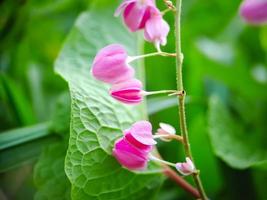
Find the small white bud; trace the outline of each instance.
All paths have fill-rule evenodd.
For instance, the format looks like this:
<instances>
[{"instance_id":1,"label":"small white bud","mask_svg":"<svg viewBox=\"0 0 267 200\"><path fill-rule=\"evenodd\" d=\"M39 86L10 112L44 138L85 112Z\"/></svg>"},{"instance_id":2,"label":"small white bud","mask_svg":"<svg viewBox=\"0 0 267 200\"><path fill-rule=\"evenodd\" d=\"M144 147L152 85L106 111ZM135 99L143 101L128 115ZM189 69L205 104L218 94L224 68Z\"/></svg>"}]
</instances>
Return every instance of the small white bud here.
<instances>
[{"instance_id":1,"label":"small white bud","mask_svg":"<svg viewBox=\"0 0 267 200\"><path fill-rule=\"evenodd\" d=\"M164 138L164 135L168 136L169 135L175 135L176 133L176 131L174 127L168 124L164 123L160 123L159 125L160 127L157 131L156 135L159 135L163 137L160 137L160 139L166 142L172 141L170 139Z\"/></svg>"},{"instance_id":2,"label":"small white bud","mask_svg":"<svg viewBox=\"0 0 267 200\"><path fill-rule=\"evenodd\" d=\"M190 158L186 157L186 162L180 163L176 163L176 167L177 171L186 176L191 174L195 172L196 172L195 166L194 165Z\"/></svg>"}]
</instances>

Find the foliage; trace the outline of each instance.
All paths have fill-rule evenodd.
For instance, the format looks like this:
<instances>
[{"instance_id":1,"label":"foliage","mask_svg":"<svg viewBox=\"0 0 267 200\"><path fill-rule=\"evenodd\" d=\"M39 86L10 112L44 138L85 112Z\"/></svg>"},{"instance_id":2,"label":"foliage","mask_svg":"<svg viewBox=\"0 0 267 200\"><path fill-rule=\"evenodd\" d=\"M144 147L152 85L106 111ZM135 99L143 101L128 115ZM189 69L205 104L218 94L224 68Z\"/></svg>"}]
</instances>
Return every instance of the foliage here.
<instances>
[{"instance_id":1,"label":"foliage","mask_svg":"<svg viewBox=\"0 0 267 200\"><path fill-rule=\"evenodd\" d=\"M147 118L146 105L135 107L122 106L107 95L108 87L92 79L90 72L90 66L97 51L105 45L116 42L123 43L131 55L135 55L155 51L151 44L145 43L144 48L136 35L128 32L119 19L112 16L119 1L98 0L62 1L30 1L0 1L0 131L0 170L1 174L0 193L11 199L71 199L154 199L167 200L191 198L170 180L166 180L157 194L163 179L159 173L159 166L150 165L148 170L140 174L131 172L120 167L111 155L112 144L134 120ZM196 164L201 170L201 177L211 199L266 199L265 185L267 173L266 133L267 95L266 91L267 83L267 27L251 27L243 23L237 14L240 1L203 0L199 1L189 0L183 2L182 29L182 47L185 58L184 69L185 86L188 96L186 108L190 139ZM143 74L142 63L135 63L140 78L146 80L147 90L175 89L176 85L175 78L175 59L155 57L144 60L146 75ZM179 128L175 98L156 97L148 99L148 108L149 118L156 130L159 122L167 122ZM159 142L159 152L168 161L180 161L183 157L182 149L175 142L167 143ZM170 33L164 52L174 52L174 34ZM172 27L174 17L168 12L164 17ZM25 168L34 168L34 173L27 175L19 172ZM56 60L55 69L62 78L54 74L53 64ZM161 9L166 9L161 1L156 1ZM14 173L19 179L14 179Z\"/></svg>"}]
</instances>

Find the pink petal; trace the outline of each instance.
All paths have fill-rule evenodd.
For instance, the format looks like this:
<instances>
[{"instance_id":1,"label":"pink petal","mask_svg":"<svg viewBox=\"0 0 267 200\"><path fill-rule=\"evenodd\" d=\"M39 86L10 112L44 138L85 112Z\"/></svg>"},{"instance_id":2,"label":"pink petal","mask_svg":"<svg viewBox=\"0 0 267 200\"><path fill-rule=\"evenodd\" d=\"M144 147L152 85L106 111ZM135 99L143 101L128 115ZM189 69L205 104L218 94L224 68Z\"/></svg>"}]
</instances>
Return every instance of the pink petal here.
<instances>
[{"instance_id":1,"label":"pink petal","mask_svg":"<svg viewBox=\"0 0 267 200\"><path fill-rule=\"evenodd\" d=\"M260 24L267 23L267 0L245 0L241 5L240 9L240 13L244 20L252 24Z\"/></svg>"},{"instance_id":2,"label":"pink petal","mask_svg":"<svg viewBox=\"0 0 267 200\"><path fill-rule=\"evenodd\" d=\"M144 153L143 152L138 150L129 143L125 138L120 138L122 139L117 140L114 147L113 152L113 154L116 158L120 164L129 169L134 170L141 170L146 168L148 160L147 155L148 154Z\"/></svg>"},{"instance_id":3,"label":"pink petal","mask_svg":"<svg viewBox=\"0 0 267 200\"><path fill-rule=\"evenodd\" d=\"M146 9L140 24L139 27L139 29L143 29L144 28L147 21L151 18L153 10L157 9L153 6L148 6Z\"/></svg>"},{"instance_id":4,"label":"pink petal","mask_svg":"<svg viewBox=\"0 0 267 200\"><path fill-rule=\"evenodd\" d=\"M123 14L124 21L127 26L130 30L130 31L134 32L138 30L142 21L144 15L146 11L146 7L144 6L137 5L137 3L130 3L126 8Z\"/></svg>"},{"instance_id":5,"label":"pink petal","mask_svg":"<svg viewBox=\"0 0 267 200\"><path fill-rule=\"evenodd\" d=\"M113 85L110 91L110 95L114 98L124 103L131 104L136 104L142 102L143 98L142 94L141 93L142 84L139 80L135 79L131 79L131 80Z\"/></svg>"},{"instance_id":6,"label":"pink petal","mask_svg":"<svg viewBox=\"0 0 267 200\"><path fill-rule=\"evenodd\" d=\"M115 12L114 16L115 14L116 18L119 14L120 15L121 12L131 3L137 1L135 0L124 0L124 2L122 2Z\"/></svg>"},{"instance_id":7,"label":"pink petal","mask_svg":"<svg viewBox=\"0 0 267 200\"><path fill-rule=\"evenodd\" d=\"M160 42L161 45L165 45L167 40L167 36L169 32L170 28L168 24L162 17L163 16L158 15L158 16L151 17L147 22L145 28L144 36L147 41L155 43L156 42Z\"/></svg>"},{"instance_id":8,"label":"pink petal","mask_svg":"<svg viewBox=\"0 0 267 200\"><path fill-rule=\"evenodd\" d=\"M134 123L130 130L131 133L134 138L141 143L145 145L153 145L157 143L153 138L152 132L152 128L151 124L147 121L141 121Z\"/></svg>"},{"instance_id":9,"label":"pink petal","mask_svg":"<svg viewBox=\"0 0 267 200\"><path fill-rule=\"evenodd\" d=\"M108 46L107 46L100 50L96 56L93 62L92 71L93 76L97 79L105 82L113 84L118 82L125 81L134 77L134 69L127 64L126 60L128 56L126 51L123 46L117 44L113 44Z\"/></svg>"},{"instance_id":10,"label":"pink petal","mask_svg":"<svg viewBox=\"0 0 267 200\"><path fill-rule=\"evenodd\" d=\"M145 145L134 138L129 130L127 130L124 132L124 136L129 143L139 149L146 152L150 152L152 150L152 146L150 145Z\"/></svg>"},{"instance_id":11,"label":"pink petal","mask_svg":"<svg viewBox=\"0 0 267 200\"><path fill-rule=\"evenodd\" d=\"M116 84L113 85L111 90L113 91L117 91L122 89L131 88L139 88L141 91L142 86L143 88L142 82L137 79L132 79L130 80L125 81L127 82L123 82Z\"/></svg>"}]
</instances>

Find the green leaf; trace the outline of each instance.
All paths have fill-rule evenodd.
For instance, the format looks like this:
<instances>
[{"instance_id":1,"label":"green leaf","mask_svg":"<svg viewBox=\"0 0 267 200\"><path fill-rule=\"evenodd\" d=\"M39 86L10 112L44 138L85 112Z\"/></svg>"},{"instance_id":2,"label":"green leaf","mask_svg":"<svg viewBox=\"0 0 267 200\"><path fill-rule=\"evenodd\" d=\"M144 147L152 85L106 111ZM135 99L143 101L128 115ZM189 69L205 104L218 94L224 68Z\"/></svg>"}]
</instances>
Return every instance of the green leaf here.
<instances>
[{"instance_id":1,"label":"green leaf","mask_svg":"<svg viewBox=\"0 0 267 200\"><path fill-rule=\"evenodd\" d=\"M71 104L70 100L70 96L69 92L62 92L64 93L60 94L56 103L56 107L53 113L52 118L51 127L51 131L61 135L64 137L66 137L66 133L69 133L70 112L70 108Z\"/></svg>"},{"instance_id":2,"label":"green leaf","mask_svg":"<svg viewBox=\"0 0 267 200\"><path fill-rule=\"evenodd\" d=\"M0 135L0 150L2 150L16 145L34 140L48 135L49 133L50 135L49 128L49 123L43 123L35 125L28 127L20 128L4 132L3 131Z\"/></svg>"},{"instance_id":3,"label":"green leaf","mask_svg":"<svg viewBox=\"0 0 267 200\"><path fill-rule=\"evenodd\" d=\"M25 93L21 87L21 86L11 79L6 75L2 73L0 73L0 85L1 83L3 89L2 93L4 93L6 104L10 106L10 112L12 113L12 117L15 119L18 124L23 125L27 125L31 124L35 121L31 105L29 101L25 95Z\"/></svg>"},{"instance_id":4,"label":"green leaf","mask_svg":"<svg viewBox=\"0 0 267 200\"><path fill-rule=\"evenodd\" d=\"M46 199L53 200L70 199L70 184L64 172L64 159L66 151L66 144L62 141L50 145L45 149L40 158L38 163L36 164L34 172L34 179L38 190L35 196L34 200L48 200Z\"/></svg>"},{"instance_id":5,"label":"green leaf","mask_svg":"<svg viewBox=\"0 0 267 200\"><path fill-rule=\"evenodd\" d=\"M209 111L208 115L209 125L209 134L211 141L215 154L232 167L242 169L257 165L267 163L266 136L248 128L246 129L237 122L232 115L229 110L227 106L216 96L211 96L209 103Z\"/></svg>"},{"instance_id":6,"label":"green leaf","mask_svg":"<svg viewBox=\"0 0 267 200\"><path fill-rule=\"evenodd\" d=\"M256 189L257 193L257 198L260 200L266 200L267 198L266 187L265 183L266 185L267 177L267 171L265 170L256 170L252 172L253 177L254 187Z\"/></svg>"},{"instance_id":7,"label":"green leaf","mask_svg":"<svg viewBox=\"0 0 267 200\"><path fill-rule=\"evenodd\" d=\"M72 199L117 199L152 199L156 191L162 182L162 177L159 172L160 168L155 166L150 165L148 170L138 173L132 172L122 168L111 154L113 145L116 139L122 135L122 131L130 126L134 122L143 118L142 113L143 106L137 107L132 107L123 105L117 102L108 95L108 87L92 78L90 72L90 66L94 57L98 50L106 45L113 43L119 43L123 44L131 55L136 55L136 38L130 36L127 30L122 25L119 19L113 17L114 6L107 9L88 12L81 14L69 36L59 57L56 63L56 70L69 84L72 104L71 113L71 125L69 145L66 158L65 170L72 185Z\"/></svg>"},{"instance_id":8,"label":"green leaf","mask_svg":"<svg viewBox=\"0 0 267 200\"><path fill-rule=\"evenodd\" d=\"M50 144L56 140L56 138L54 137L47 137L29 142L3 150L0 153L0 173L2 173L8 171L12 169L17 168L26 164L34 161L38 158L42 151L44 147Z\"/></svg>"}]
</instances>

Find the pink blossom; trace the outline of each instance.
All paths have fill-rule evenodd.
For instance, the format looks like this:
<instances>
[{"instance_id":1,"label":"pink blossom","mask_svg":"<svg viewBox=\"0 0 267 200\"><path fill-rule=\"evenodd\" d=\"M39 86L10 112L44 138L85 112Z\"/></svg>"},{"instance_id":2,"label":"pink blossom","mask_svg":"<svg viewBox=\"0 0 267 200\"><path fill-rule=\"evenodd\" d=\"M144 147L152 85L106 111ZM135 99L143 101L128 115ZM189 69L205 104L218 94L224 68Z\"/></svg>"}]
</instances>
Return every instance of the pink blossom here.
<instances>
[{"instance_id":1,"label":"pink blossom","mask_svg":"<svg viewBox=\"0 0 267 200\"><path fill-rule=\"evenodd\" d=\"M113 154L114 156L118 161L121 165L131 170L140 170L145 169L149 160L149 156L148 156L152 149L152 146L156 143L153 138L152 131L152 127L150 123L146 121L139 121L132 125L133 126L129 129L124 131L124 136L116 141L113 150Z\"/></svg>"},{"instance_id":2,"label":"pink blossom","mask_svg":"<svg viewBox=\"0 0 267 200\"><path fill-rule=\"evenodd\" d=\"M108 83L113 84L131 79L134 77L134 69L130 66L127 64L127 60L128 56L126 51L123 46L122 46L118 44L113 44L105 47L99 51L95 58L93 62L92 71L92 75L97 79L104 82Z\"/></svg>"},{"instance_id":3,"label":"pink blossom","mask_svg":"<svg viewBox=\"0 0 267 200\"><path fill-rule=\"evenodd\" d=\"M147 154L144 152L139 150L131 144L128 142L126 138L122 138L118 140L117 140L114 147L113 152L113 154L120 164L127 168L131 170L142 170L146 168L148 160Z\"/></svg>"},{"instance_id":4,"label":"pink blossom","mask_svg":"<svg viewBox=\"0 0 267 200\"><path fill-rule=\"evenodd\" d=\"M139 80L135 79L131 79L131 80L113 85L111 89L110 90L110 95L114 98L124 103L131 104L135 104L139 103L143 100L142 91L142 84Z\"/></svg>"},{"instance_id":5,"label":"pink blossom","mask_svg":"<svg viewBox=\"0 0 267 200\"><path fill-rule=\"evenodd\" d=\"M124 1L118 8L115 13L115 16L118 16L122 11L123 13L123 18L124 22L129 29L130 31L134 32L144 28L146 23L150 18L151 17L151 13L157 11L159 12L155 5L155 4L154 0L124 0Z\"/></svg>"},{"instance_id":6,"label":"pink blossom","mask_svg":"<svg viewBox=\"0 0 267 200\"><path fill-rule=\"evenodd\" d=\"M247 22L253 24L260 24L267 23L267 0L244 0L240 7L240 13L243 19Z\"/></svg>"},{"instance_id":7,"label":"pink blossom","mask_svg":"<svg viewBox=\"0 0 267 200\"><path fill-rule=\"evenodd\" d=\"M159 49L160 45L166 45L167 41L167 37L170 30L170 28L168 24L163 18L161 14L154 14L147 22L145 26L145 29L144 36L147 41L150 42L154 43L157 48Z\"/></svg>"},{"instance_id":8,"label":"pink blossom","mask_svg":"<svg viewBox=\"0 0 267 200\"><path fill-rule=\"evenodd\" d=\"M186 160L186 162L180 163L176 163L176 168L181 174L185 175L189 175L195 172L195 167L193 163L190 158L187 157Z\"/></svg>"}]
</instances>

